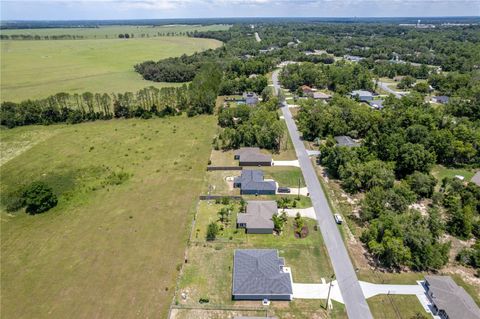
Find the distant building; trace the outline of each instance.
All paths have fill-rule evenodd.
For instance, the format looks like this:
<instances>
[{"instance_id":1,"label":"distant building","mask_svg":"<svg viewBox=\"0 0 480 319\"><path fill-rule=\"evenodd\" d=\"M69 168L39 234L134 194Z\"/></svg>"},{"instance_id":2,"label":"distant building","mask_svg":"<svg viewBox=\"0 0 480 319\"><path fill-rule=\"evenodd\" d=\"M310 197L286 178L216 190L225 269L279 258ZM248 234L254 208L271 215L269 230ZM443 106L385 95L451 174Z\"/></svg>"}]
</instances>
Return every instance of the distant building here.
<instances>
[{"instance_id":1,"label":"distant building","mask_svg":"<svg viewBox=\"0 0 480 319\"><path fill-rule=\"evenodd\" d=\"M256 93L252 92L244 92L242 96L245 101L246 104L249 105L253 106L259 103L259 99Z\"/></svg>"},{"instance_id":2,"label":"distant building","mask_svg":"<svg viewBox=\"0 0 480 319\"><path fill-rule=\"evenodd\" d=\"M477 185L478 186L480 186L480 171L477 171L475 175L472 177L471 182Z\"/></svg>"},{"instance_id":3,"label":"distant building","mask_svg":"<svg viewBox=\"0 0 480 319\"><path fill-rule=\"evenodd\" d=\"M259 170L242 170L241 176L234 178L234 187L240 188L240 194L245 195L274 195L276 192L276 185L275 181L265 181L263 172Z\"/></svg>"},{"instance_id":4,"label":"distant building","mask_svg":"<svg viewBox=\"0 0 480 319\"><path fill-rule=\"evenodd\" d=\"M233 300L261 300L265 299L272 300L284 300L289 301L293 299L293 289L291 272L285 265L284 258L278 257L278 250L272 249L236 249L234 255L232 297Z\"/></svg>"},{"instance_id":5,"label":"distant building","mask_svg":"<svg viewBox=\"0 0 480 319\"><path fill-rule=\"evenodd\" d=\"M344 55L344 59L352 62L358 62L364 59L363 57L350 55Z\"/></svg>"},{"instance_id":6,"label":"distant building","mask_svg":"<svg viewBox=\"0 0 480 319\"><path fill-rule=\"evenodd\" d=\"M236 151L234 155L234 159L239 160L239 166L271 166L272 162L272 156L268 154L263 154L258 147L244 147Z\"/></svg>"},{"instance_id":7,"label":"distant building","mask_svg":"<svg viewBox=\"0 0 480 319\"><path fill-rule=\"evenodd\" d=\"M350 95L353 98L357 98L362 102L367 102L373 100L373 93L363 90L355 90L351 92Z\"/></svg>"},{"instance_id":8,"label":"distant building","mask_svg":"<svg viewBox=\"0 0 480 319\"><path fill-rule=\"evenodd\" d=\"M380 99L375 99L377 100L372 100L367 103L373 108L376 109L382 109L384 107L383 104L384 100Z\"/></svg>"},{"instance_id":9,"label":"distant building","mask_svg":"<svg viewBox=\"0 0 480 319\"><path fill-rule=\"evenodd\" d=\"M326 101L331 99L333 97L329 94L328 94L321 92L313 92L313 95L312 95L314 99L322 100Z\"/></svg>"},{"instance_id":10,"label":"distant building","mask_svg":"<svg viewBox=\"0 0 480 319\"><path fill-rule=\"evenodd\" d=\"M480 319L480 309L468 293L461 287L456 284L450 276L425 276L425 284L427 295L433 306L432 313L437 316L443 319Z\"/></svg>"},{"instance_id":11,"label":"distant building","mask_svg":"<svg viewBox=\"0 0 480 319\"><path fill-rule=\"evenodd\" d=\"M435 96L431 98L432 102L442 104L447 104L449 101L449 97L447 96Z\"/></svg>"},{"instance_id":12,"label":"distant building","mask_svg":"<svg viewBox=\"0 0 480 319\"><path fill-rule=\"evenodd\" d=\"M306 85L302 85L300 88L304 95L307 96L313 96L314 92L316 92L316 90Z\"/></svg>"},{"instance_id":13,"label":"distant building","mask_svg":"<svg viewBox=\"0 0 480 319\"><path fill-rule=\"evenodd\" d=\"M357 147L361 145L360 144L354 141L351 137L347 136L336 136L334 138L337 143L337 146L353 147Z\"/></svg>"},{"instance_id":14,"label":"distant building","mask_svg":"<svg viewBox=\"0 0 480 319\"><path fill-rule=\"evenodd\" d=\"M246 209L246 213L239 213L237 216L237 228L245 228L247 233L260 234L273 234L274 224L272 220L273 215L278 212L278 207L276 201L247 201Z\"/></svg>"}]
</instances>

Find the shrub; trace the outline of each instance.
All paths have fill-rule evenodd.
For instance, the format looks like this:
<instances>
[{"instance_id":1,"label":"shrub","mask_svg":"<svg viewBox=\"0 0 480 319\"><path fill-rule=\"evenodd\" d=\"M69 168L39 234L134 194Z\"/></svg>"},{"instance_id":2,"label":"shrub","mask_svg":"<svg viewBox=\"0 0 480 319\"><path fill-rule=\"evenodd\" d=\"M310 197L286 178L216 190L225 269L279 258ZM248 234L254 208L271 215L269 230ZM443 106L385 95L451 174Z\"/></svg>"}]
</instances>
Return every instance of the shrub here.
<instances>
[{"instance_id":1,"label":"shrub","mask_svg":"<svg viewBox=\"0 0 480 319\"><path fill-rule=\"evenodd\" d=\"M129 173L125 172L112 172L111 174L106 177L102 184L104 186L113 185L111 186L119 185L123 183L129 179L131 175Z\"/></svg>"},{"instance_id":2,"label":"shrub","mask_svg":"<svg viewBox=\"0 0 480 319\"><path fill-rule=\"evenodd\" d=\"M58 202L57 196L53 192L53 191L49 186L44 183L40 182L33 182L24 192L23 197L26 207L26 212L30 214L37 214L42 213L56 206Z\"/></svg>"},{"instance_id":3,"label":"shrub","mask_svg":"<svg viewBox=\"0 0 480 319\"><path fill-rule=\"evenodd\" d=\"M215 240L219 232L219 226L214 222L213 222L208 225L207 230L206 238L208 241L212 241Z\"/></svg>"},{"instance_id":4,"label":"shrub","mask_svg":"<svg viewBox=\"0 0 480 319\"><path fill-rule=\"evenodd\" d=\"M209 303L209 298L205 297L201 297L199 300L199 302L200 304Z\"/></svg>"}]
</instances>

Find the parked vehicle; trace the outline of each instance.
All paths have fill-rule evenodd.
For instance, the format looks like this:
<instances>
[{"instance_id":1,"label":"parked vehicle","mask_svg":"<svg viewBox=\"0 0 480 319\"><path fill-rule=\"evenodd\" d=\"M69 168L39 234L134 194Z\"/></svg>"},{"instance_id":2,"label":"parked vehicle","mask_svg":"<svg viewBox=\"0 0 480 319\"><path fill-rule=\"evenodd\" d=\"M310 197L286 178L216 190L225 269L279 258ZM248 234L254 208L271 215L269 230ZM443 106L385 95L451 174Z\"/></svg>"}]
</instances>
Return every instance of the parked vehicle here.
<instances>
[{"instance_id":1,"label":"parked vehicle","mask_svg":"<svg viewBox=\"0 0 480 319\"><path fill-rule=\"evenodd\" d=\"M337 224L341 224L343 223L343 219L342 216L341 216L338 214L334 214L334 218Z\"/></svg>"},{"instance_id":2,"label":"parked vehicle","mask_svg":"<svg viewBox=\"0 0 480 319\"><path fill-rule=\"evenodd\" d=\"M277 193L289 193L291 192L290 188L286 187L278 187L277 191L279 192Z\"/></svg>"}]
</instances>

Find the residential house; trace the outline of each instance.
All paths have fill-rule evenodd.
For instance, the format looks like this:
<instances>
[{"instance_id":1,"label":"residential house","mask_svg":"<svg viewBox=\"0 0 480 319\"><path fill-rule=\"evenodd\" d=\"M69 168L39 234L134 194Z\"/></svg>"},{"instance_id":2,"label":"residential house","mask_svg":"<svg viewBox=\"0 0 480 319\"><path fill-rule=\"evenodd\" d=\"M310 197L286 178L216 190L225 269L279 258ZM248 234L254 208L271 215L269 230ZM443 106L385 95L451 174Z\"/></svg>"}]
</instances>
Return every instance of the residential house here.
<instances>
[{"instance_id":1,"label":"residential house","mask_svg":"<svg viewBox=\"0 0 480 319\"><path fill-rule=\"evenodd\" d=\"M372 100L367 103L373 108L376 109L382 109L384 107L383 104L384 100L380 99L375 99L377 100Z\"/></svg>"},{"instance_id":2,"label":"residential house","mask_svg":"<svg viewBox=\"0 0 480 319\"><path fill-rule=\"evenodd\" d=\"M244 99L246 104L252 106L253 106L259 103L259 99L256 93L252 92L244 92L243 95L243 99Z\"/></svg>"},{"instance_id":3,"label":"residential house","mask_svg":"<svg viewBox=\"0 0 480 319\"><path fill-rule=\"evenodd\" d=\"M447 104L449 101L449 97L447 96L435 96L431 98L432 102L442 104Z\"/></svg>"},{"instance_id":4,"label":"residential house","mask_svg":"<svg viewBox=\"0 0 480 319\"><path fill-rule=\"evenodd\" d=\"M357 147L361 145L360 144L354 141L351 137L347 136L337 136L333 138L336 140L337 144L337 146L353 147Z\"/></svg>"},{"instance_id":5,"label":"residential house","mask_svg":"<svg viewBox=\"0 0 480 319\"><path fill-rule=\"evenodd\" d=\"M432 303L433 307L432 311L434 315L438 316L443 319L480 319L480 309L468 293L461 287L456 284L450 276L425 276L425 284L427 296Z\"/></svg>"},{"instance_id":6,"label":"residential house","mask_svg":"<svg viewBox=\"0 0 480 319\"><path fill-rule=\"evenodd\" d=\"M278 257L278 250L272 249L236 249L234 255L232 294L233 300L261 300L265 299L272 300L285 300L289 301L293 299L292 277L289 269L285 265L284 258Z\"/></svg>"},{"instance_id":7,"label":"residential house","mask_svg":"<svg viewBox=\"0 0 480 319\"><path fill-rule=\"evenodd\" d=\"M306 85L302 85L301 88L300 88L303 93L304 96L313 96L314 92L316 92L316 90Z\"/></svg>"},{"instance_id":8,"label":"residential house","mask_svg":"<svg viewBox=\"0 0 480 319\"><path fill-rule=\"evenodd\" d=\"M261 153L259 147L244 147L236 151L234 155L234 159L239 160L239 166L272 166L272 156L268 154Z\"/></svg>"},{"instance_id":9,"label":"residential house","mask_svg":"<svg viewBox=\"0 0 480 319\"><path fill-rule=\"evenodd\" d=\"M245 213L239 213L237 216L237 228L245 228L247 233L256 234L273 234L274 224L272 220L273 215L278 212L278 207L276 201L247 201Z\"/></svg>"},{"instance_id":10,"label":"residential house","mask_svg":"<svg viewBox=\"0 0 480 319\"><path fill-rule=\"evenodd\" d=\"M245 195L274 195L276 192L276 185L275 181L265 181L263 172L259 170L242 170L241 176L234 178L234 187L240 188L240 194Z\"/></svg>"},{"instance_id":11,"label":"residential house","mask_svg":"<svg viewBox=\"0 0 480 319\"><path fill-rule=\"evenodd\" d=\"M370 92L365 90L355 90L351 92L350 95L353 98L357 98L362 102L367 102L373 100L373 93Z\"/></svg>"},{"instance_id":12,"label":"residential house","mask_svg":"<svg viewBox=\"0 0 480 319\"><path fill-rule=\"evenodd\" d=\"M471 182L477 185L478 186L480 186L480 171L477 171L473 177L472 176Z\"/></svg>"},{"instance_id":13,"label":"residential house","mask_svg":"<svg viewBox=\"0 0 480 319\"><path fill-rule=\"evenodd\" d=\"M365 58L357 56L349 55L344 55L344 59L352 62L358 62L364 59Z\"/></svg>"},{"instance_id":14,"label":"residential house","mask_svg":"<svg viewBox=\"0 0 480 319\"><path fill-rule=\"evenodd\" d=\"M333 97L329 94L328 94L321 92L313 92L313 98L319 100L327 101L331 99Z\"/></svg>"}]
</instances>

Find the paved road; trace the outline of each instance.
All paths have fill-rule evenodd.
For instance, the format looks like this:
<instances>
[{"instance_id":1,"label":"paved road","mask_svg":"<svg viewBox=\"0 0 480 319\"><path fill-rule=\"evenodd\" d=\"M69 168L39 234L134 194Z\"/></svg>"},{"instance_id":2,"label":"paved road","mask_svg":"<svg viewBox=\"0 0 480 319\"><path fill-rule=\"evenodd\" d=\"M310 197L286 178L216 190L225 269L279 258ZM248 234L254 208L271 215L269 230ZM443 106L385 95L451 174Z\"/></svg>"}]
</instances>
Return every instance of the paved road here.
<instances>
[{"instance_id":1,"label":"paved road","mask_svg":"<svg viewBox=\"0 0 480 319\"><path fill-rule=\"evenodd\" d=\"M308 188L320 229L329 254L349 318L356 319L368 319L373 318L365 298L339 231L333 217L333 215L322 189L311 161L309 158L289 109L284 102L282 110L300 165L306 184ZM278 71L275 71L272 76L275 91L280 89L278 78Z\"/></svg>"},{"instance_id":2,"label":"paved road","mask_svg":"<svg viewBox=\"0 0 480 319\"><path fill-rule=\"evenodd\" d=\"M396 96L394 97L401 98L402 96L402 94L397 91L396 91L392 89L388 86L388 83L379 81L377 83L379 87L383 89L385 91L394 95Z\"/></svg>"}]
</instances>

